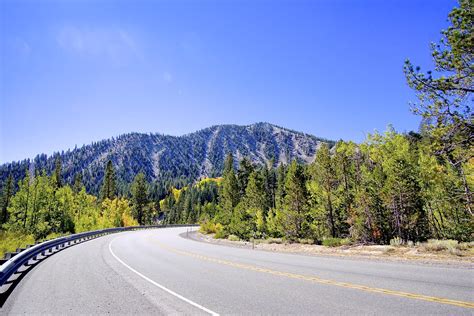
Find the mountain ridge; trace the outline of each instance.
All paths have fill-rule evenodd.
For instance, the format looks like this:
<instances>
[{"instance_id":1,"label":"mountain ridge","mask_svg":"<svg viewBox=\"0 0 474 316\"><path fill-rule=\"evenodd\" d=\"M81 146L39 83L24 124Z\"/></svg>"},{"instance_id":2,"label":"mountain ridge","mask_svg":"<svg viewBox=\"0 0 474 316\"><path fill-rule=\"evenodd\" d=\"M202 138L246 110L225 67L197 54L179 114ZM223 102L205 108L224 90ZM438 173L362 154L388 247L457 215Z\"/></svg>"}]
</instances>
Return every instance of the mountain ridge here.
<instances>
[{"instance_id":1,"label":"mountain ridge","mask_svg":"<svg viewBox=\"0 0 474 316\"><path fill-rule=\"evenodd\" d=\"M200 178L220 175L226 154L230 152L235 156L236 164L245 156L258 165L268 164L273 160L274 164L287 163L294 159L304 163L310 163L321 143L328 143L331 147L335 142L265 122L259 122L253 124L245 125L227 124L215 125L190 133L179 136L175 136L158 133L141 133L133 132L102 140L49 155L39 154L34 158L0 164L0 184L4 182L10 172L16 181L24 176L26 168L32 172L44 169L48 173L52 172L56 158L61 157L63 171L62 176L66 182L71 183L75 174L81 171L87 190L97 194L103 175L103 171L106 161L112 160L116 169L118 180L130 183L136 173L143 171L149 181L169 179L181 179L185 181L194 181Z\"/></svg>"}]
</instances>

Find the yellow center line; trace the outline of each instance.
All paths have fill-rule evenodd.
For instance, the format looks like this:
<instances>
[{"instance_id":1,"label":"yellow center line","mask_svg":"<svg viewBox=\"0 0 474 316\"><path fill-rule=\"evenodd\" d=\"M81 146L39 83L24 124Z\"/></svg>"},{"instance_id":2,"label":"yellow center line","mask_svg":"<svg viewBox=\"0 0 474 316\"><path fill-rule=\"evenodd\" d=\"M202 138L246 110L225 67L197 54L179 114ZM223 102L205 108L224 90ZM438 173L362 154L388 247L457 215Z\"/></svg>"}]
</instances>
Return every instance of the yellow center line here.
<instances>
[{"instance_id":1,"label":"yellow center line","mask_svg":"<svg viewBox=\"0 0 474 316\"><path fill-rule=\"evenodd\" d=\"M378 288L362 285L320 278L319 277L280 271L231 261L206 256L170 247L152 238L149 238L152 242L169 251L178 254L206 261L229 266L242 269L290 278L308 281L315 283L330 285L359 290L373 293L377 293L407 298L444 304L474 309L474 302L461 301L438 297L429 296L420 294L410 293L401 291Z\"/></svg>"}]
</instances>

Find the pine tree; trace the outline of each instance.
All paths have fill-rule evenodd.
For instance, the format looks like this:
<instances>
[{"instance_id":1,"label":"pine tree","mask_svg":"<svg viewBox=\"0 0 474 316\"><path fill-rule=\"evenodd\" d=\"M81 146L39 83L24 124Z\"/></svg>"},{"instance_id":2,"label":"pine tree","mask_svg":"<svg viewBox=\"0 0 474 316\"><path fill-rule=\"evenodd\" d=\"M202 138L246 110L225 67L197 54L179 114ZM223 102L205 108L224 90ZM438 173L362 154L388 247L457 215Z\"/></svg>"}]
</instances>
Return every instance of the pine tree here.
<instances>
[{"instance_id":1,"label":"pine tree","mask_svg":"<svg viewBox=\"0 0 474 316\"><path fill-rule=\"evenodd\" d=\"M9 220L8 224L9 228L15 231L20 231L25 232L27 229L27 221L28 211L31 206L31 201L30 196L31 192L30 185L30 174L28 170L25 171L25 176L18 184L18 190L15 195L11 199L10 204L8 208L9 216L8 214Z\"/></svg>"},{"instance_id":2,"label":"pine tree","mask_svg":"<svg viewBox=\"0 0 474 316\"><path fill-rule=\"evenodd\" d=\"M73 190L76 194L80 192L84 186L82 182L83 178L82 172L80 171L74 175L73 186Z\"/></svg>"},{"instance_id":3,"label":"pine tree","mask_svg":"<svg viewBox=\"0 0 474 316\"><path fill-rule=\"evenodd\" d=\"M473 65L474 57L473 33L474 23L473 4L472 0L459 0L459 7L454 8L448 15L450 23L449 27L442 31L442 38L439 44L432 44L432 55L435 65L435 72L429 71L426 74L420 71L420 67L414 67L408 59L405 63L404 70L408 85L415 90L420 102L413 107L414 112L422 116L424 120L424 127L429 133L431 147L434 153L448 161L460 177L462 189L457 195L464 199L465 210L470 216L474 215L472 195L473 186L469 182L469 175L466 171L471 168L474 155L473 145L474 139L474 125L472 103L474 69Z\"/></svg>"},{"instance_id":4,"label":"pine tree","mask_svg":"<svg viewBox=\"0 0 474 316\"><path fill-rule=\"evenodd\" d=\"M355 193L354 205L356 215L351 228L351 235L354 240L358 240L364 242L388 243L393 235L393 229L390 217L390 212L387 208L383 200L383 194L386 176L381 165L376 163L370 158L370 154L374 151L373 145L363 144L359 147L361 155L356 163L358 164L356 171L356 180L359 185L359 189Z\"/></svg>"},{"instance_id":5,"label":"pine tree","mask_svg":"<svg viewBox=\"0 0 474 316\"><path fill-rule=\"evenodd\" d=\"M244 157L240 162L238 171L237 172L237 177L239 189L240 197L244 197L245 193L249 179L250 174L254 171L254 167L253 166L248 158Z\"/></svg>"},{"instance_id":6,"label":"pine tree","mask_svg":"<svg viewBox=\"0 0 474 316\"><path fill-rule=\"evenodd\" d=\"M232 170L234 170L234 160L232 154L233 153L228 153L224 162L223 176L224 176Z\"/></svg>"},{"instance_id":7,"label":"pine tree","mask_svg":"<svg viewBox=\"0 0 474 316\"><path fill-rule=\"evenodd\" d=\"M52 183L54 188L60 188L62 185L62 168L61 157L59 156L58 155L55 161L55 169L52 178Z\"/></svg>"},{"instance_id":8,"label":"pine tree","mask_svg":"<svg viewBox=\"0 0 474 316\"><path fill-rule=\"evenodd\" d=\"M143 172L139 172L135 177L131 187L132 197L133 212L134 216L140 225L145 225L145 220L146 214L145 213L148 202L148 185Z\"/></svg>"},{"instance_id":9,"label":"pine tree","mask_svg":"<svg viewBox=\"0 0 474 316\"><path fill-rule=\"evenodd\" d=\"M115 173L113 165L111 160L110 159L107 163L104 177L100 195L102 200L107 199L112 199L117 196L116 195L116 184Z\"/></svg>"},{"instance_id":10,"label":"pine tree","mask_svg":"<svg viewBox=\"0 0 474 316\"><path fill-rule=\"evenodd\" d=\"M275 198L275 206L278 210L282 209L284 202L284 198L286 194L285 186L286 180L286 167L282 164L280 164L277 169L277 180Z\"/></svg>"},{"instance_id":11,"label":"pine tree","mask_svg":"<svg viewBox=\"0 0 474 316\"><path fill-rule=\"evenodd\" d=\"M11 172L8 177L2 193L1 207L0 220L0 226L8 221L8 207L10 203L10 200L13 194L13 178Z\"/></svg>"},{"instance_id":12,"label":"pine tree","mask_svg":"<svg viewBox=\"0 0 474 316\"><path fill-rule=\"evenodd\" d=\"M273 160L272 158L272 163L270 163L269 167L264 167L262 171L262 176L264 183L264 190L266 197L266 204L265 209L266 211L272 208L276 208L276 197L277 179L276 175L275 170L273 167Z\"/></svg>"},{"instance_id":13,"label":"pine tree","mask_svg":"<svg viewBox=\"0 0 474 316\"><path fill-rule=\"evenodd\" d=\"M259 176L257 172L253 171L255 172L250 173L247 186L245 191L244 204L247 208L259 209L263 210L265 206L265 195L262 180Z\"/></svg>"},{"instance_id":14,"label":"pine tree","mask_svg":"<svg viewBox=\"0 0 474 316\"><path fill-rule=\"evenodd\" d=\"M335 172L331 155L327 144L323 144L318 151L314 162L312 166L313 179L318 182L321 196L322 202L326 211L327 220L332 237L336 237L337 233L334 202L335 198L335 188L337 184Z\"/></svg>"},{"instance_id":15,"label":"pine tree","mask_svg":"<svg viewBox=\"0 0 474 316\"><path fill-rule=\"evenodd\" d=\"M188 223L194 223L196 220L196 215L193 208L193 199L192 192L189 192L186 196L185 201L184 199L183 212L184 214L183 219L183 223L187 224Z\"/></svg>"},{"instance_id":16,"label":"pine tree","mask_svg":"<svg viewBox=\"0 0 474 316\"><path fill-rule=\"evenodd\" d=\"M355 164L356 144L352 142L346 142L340 141L336 144L335 153L333 158L335 171L338 185L336 191L336 195L338 198L340 206L336 215L340 233L347 235L350 233L350 226L354 221L355 217L354 200L354 195L358 188L355 179Z\"/></svg>"},{"instance_id":17,"label":"pine tree","mask_svg":"<svg viewBox=\"0 0 474 316\"><path fill-rule=\"evenodd\" d=\"M174 194L170 193L164 200L163 203L163 207L162 209L165 214L165 222L166 224L170 224L177 223L179 218L177 213L176 210L176 202Z\"/></svg>"},{"instance_id":18,"label":"pine tree","mask_svg":"<svg viewBox=\"0 0 474 316\"><path fill-rule=\"evenodd\" d=\"M474 233L474 220L472 216L466 212L463 199L460 199L458 193L462 185L456 170L448 163L440 160L433 154L429 148L430 144L423 144L419 146L420 156L420 180L421 196L424 201L424 206L426 210L430 229L432 236L438 239L454 239L464 241L470 241Z\"/></svg>"},{"instance_id":19,"label":"pine tree","mask_svg":"<svg viewBox=\"0 0 474 316\"><path fill-rule=\"evenodd\" d=\"M392 221L396 235L404 240L422 240L426 238L427 222L426 215L423 206L423 202L420 195L418 157L418 152L405 136L398 134L393 130L388 130L384 136L380 138L381 142L378 149L372 159L380 164L386 177L383 192L382 190L383 197L386 207L392 211Z\"/></svg>"},{"instance_id":20,"label":"pine tree","mask_svg":"<svg viewBox=\"0 0 474 316\"><path fill-rule=\"evenodd\" d=\"M226 159L223 177L222 184L220 199L219 203L221 210L218 220L221 224L226 225L230 222L234 208L238 204L239 200L239 189L237 179L234 171L233 162L233 158L231 154L229 154Z\"/></svg>"},{"instance_id":21,"label":"pine tree","mask_svg":"<svg viewBox=\"0 0 474 316\"><path fill-rule=\"evenodd\" d=\"M258 173L254 171L249 175L247 189L246 187L245 196L243 202L245 208L253 221L252 226L255 226L260 233L263 233L265 230L264 221L266 202L266 195L264 189L263 182Z\"/></svg>"},{"instance_id":22,"label":"pine tree","mask_svg":"<svg viewBox=\"0 0 474 316\"><path fill-rule=\"evenodd\" d=\"M308 195L306 187L306 178L303 167L294 160L289 167L285 183L285 190L286 194L284 199L284 203L281 215L283 217L281 222L285 235L292 239L303 237L304 233L302 229L304 223L307 210L307 201Z\"/></svg>"}]
</instances>

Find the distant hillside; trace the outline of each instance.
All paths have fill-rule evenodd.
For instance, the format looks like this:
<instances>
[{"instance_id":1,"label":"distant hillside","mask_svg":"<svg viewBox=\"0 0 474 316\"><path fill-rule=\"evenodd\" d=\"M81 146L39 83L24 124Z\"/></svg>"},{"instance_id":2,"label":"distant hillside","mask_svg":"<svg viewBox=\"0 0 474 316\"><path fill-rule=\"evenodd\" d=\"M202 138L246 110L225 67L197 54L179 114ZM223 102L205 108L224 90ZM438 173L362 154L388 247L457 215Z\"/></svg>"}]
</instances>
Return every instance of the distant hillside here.
<instances>
[{"instance_id":1,"label":"distant hillside","mask_svg":"<svg viewBox=\"0 0 474 316\"><path fill-rule=\"evenodd\" d=\"M63 167L63 177L65 181L71 183L75 174L79 172L83 173L83 181L89 192L97 193L102 181L105 163L110 159L113 161L119 181L123 183L130 183L136 174L141 171L145 173L149 181L162 181L166 179L181 179L185 181L193 181L203 177L217 176L221 174L226 154L231 152L236 159L236 163L244 157L248 157L253 163L261 165L270 163L273 158L275 164L286 163L294 159L307 163L312 161L319 146L323 141L333 146L334 142L310 135L290 130L267 123L258 123L247 126L229 125L217 125L189 134L178 137L158 134L148 134L132 133L94 143L49 156L41 154L32 159L0 165L0 183L4 182L10 172L16 180L23 177L27 168L32 172L36 169L44 169L49 173L53 170L56 157L60 154Z\"/></svg>"}]
</instances>

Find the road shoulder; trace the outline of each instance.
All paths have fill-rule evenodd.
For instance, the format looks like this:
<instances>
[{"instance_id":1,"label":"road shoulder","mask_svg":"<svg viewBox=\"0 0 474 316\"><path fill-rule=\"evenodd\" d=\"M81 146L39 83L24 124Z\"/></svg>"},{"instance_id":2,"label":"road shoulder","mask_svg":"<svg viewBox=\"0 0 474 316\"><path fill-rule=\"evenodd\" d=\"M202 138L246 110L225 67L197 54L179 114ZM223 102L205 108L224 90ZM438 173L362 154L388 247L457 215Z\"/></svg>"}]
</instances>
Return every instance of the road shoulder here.
<instances>
[{"instance_id":1,"label":"road shoulder","mask_svg":"<svg viewBox=\"0 0 474 316\"><path fill-rule=\"evenodd\" d=\"M298 244L281 244L255 243L243 241L232 241L225 239L215 239L210 235L201 234L198 230L180 234L181 237L200 242L222 246L249 249L253 249L259 251L322 257L335 257L343 259L385 262L392 262L434 266L467 269L474 269L474 261L472 257L466 258L461 257L445 258L439 256L419 255L414 252L401 255L384 249L392 249L387 246L374 246L370 252L363 249L356 249L347 247L338 249L316 245Z\"/></svg>"}]
</instances>

